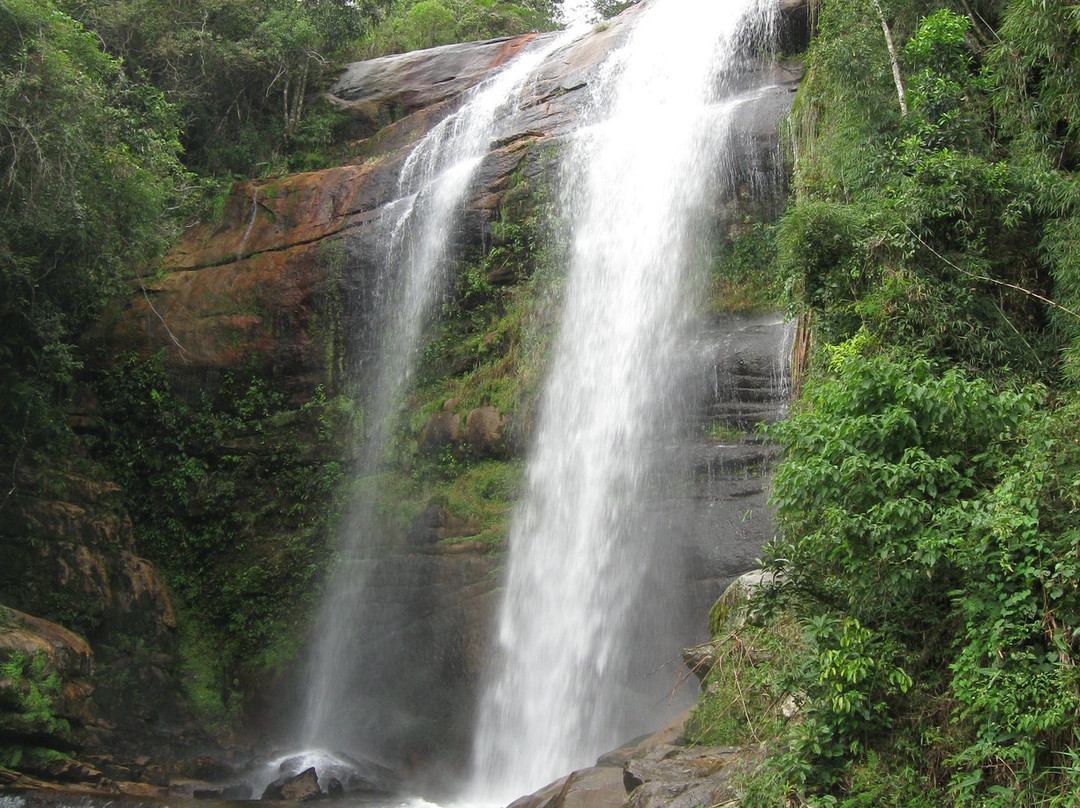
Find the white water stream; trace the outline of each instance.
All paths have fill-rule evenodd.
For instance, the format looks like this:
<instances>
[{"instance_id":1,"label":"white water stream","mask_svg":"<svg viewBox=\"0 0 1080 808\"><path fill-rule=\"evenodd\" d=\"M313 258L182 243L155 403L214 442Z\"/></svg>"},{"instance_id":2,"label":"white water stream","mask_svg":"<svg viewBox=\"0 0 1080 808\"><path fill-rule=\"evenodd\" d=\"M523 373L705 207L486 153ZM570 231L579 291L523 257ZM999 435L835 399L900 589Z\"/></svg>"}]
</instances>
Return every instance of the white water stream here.
<instances>
[{"instance_id":1,"label":"white water stream","mask_svg":"<svg viewBox=\"0 0 1080 808\"><path fill-rule=\"evenodd\" d=\"M562 323L529 459L525 492L511 529L508 570L499 618L495 667L482 697L474 755L474 794L503 804L583 765L662 719L674 678L654 671L679 651L663 640L666 627L660 595L671 586L664 536L654 534L646 497L674 433L691 313L689 282L703 255L700 245L711 190L724 183L726 127L739 104L726 101L725 78L736 66L748 36L765 34L772 5L756 0L650 0L626 45L607 60L599 80L590 86L593 110L588 125L577 133L566 157L561 205L572 243Z\"/></svg>"},{"instance_id":2,"label":"white water stream","mask_svg":"<svg viewBox=\"0 0 1080 808\"><path fill-rule=\"evenodd\" d=\"M376 296L383 323L375 370L369 374L368 388L374 392L364 411L367 430L358 469L360 478L375 474L382 460L389 422L400 402L413 369L422 332L447 286L455 233L477 167L489 149L501 116L515 103L531 74L550 53L583 32L579 25L522 53L494 76L469 93L459 110L442 121L415 146L399 173L399 199L388 207L383 224L387 253ZM385 615L365 610L370 563L382 553L374 502L362 493L352 507L340 540L339 559L326 588L328 593L315 629L316 642L311 656L300 738L306 749L318 757L318 750L349 749L364 755L365 720L387 721L387 705L366 702L365 680L377 670L381 660L365 658L389 627Z\"/></svg>"}]
</instances>

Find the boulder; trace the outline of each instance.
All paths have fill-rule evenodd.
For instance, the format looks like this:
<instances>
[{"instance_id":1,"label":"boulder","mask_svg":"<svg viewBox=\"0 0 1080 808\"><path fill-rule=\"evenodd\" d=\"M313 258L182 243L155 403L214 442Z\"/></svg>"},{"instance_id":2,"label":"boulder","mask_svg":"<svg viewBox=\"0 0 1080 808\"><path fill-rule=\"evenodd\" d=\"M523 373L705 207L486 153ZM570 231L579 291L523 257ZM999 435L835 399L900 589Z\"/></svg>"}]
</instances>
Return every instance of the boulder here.
<instances>
[{"instance_id":1,"label":"boulder","mask_svg":"<svg viewBox=\"0 0 1080 808\"><path fill-rule=\"evenodd\" d=\"M311 752L286 757L278 763L278 772L283 776L274 782L282 782L286 779L300 777L313 769L319 783L325 784L325 795L330 796L340 796L346 794L362 794L391 793L399 784L398 774L371 760L357 758L342 752L329 753Z\"/></svg>"},{"instance_id":2,"label":"boulder","mask_svg":"<svg viewBox=\"0 0 1080 808\"><path fill-rule=\"evenodd\" d=\"M506 451L503 429L507 421L497 407L486 405L469 411L466 417L464 437L470 452L477 457L505 457Z\"/></svg>"},{"instance_id":3,"label":"boulder","mask_svg":"<svg viewBox=\"0 0 1080 808\"><path fill-rule=\"evenodd\" d=\"M725 747L699 747L676 752L663 760L638 763L627 777L634 787L626 802L626 808L692 808L705 805L721 805L732 802L737 796L735 781L737 776L759 764L762 756L762 751Z\"/></svg>"},{"instance_id":4,"label":"boulder","mask_svg":"<svg viewBox=\"0 0 1080 808\"><path fill-rule=\"evenodd\" d=\"M62 626L0 605L0 662L22 660L20 675L0 676L0 739L71 752L79 746L79 730L94 720L96 709L92 699L94 688L88 677L92 674L93 654L85 640ZM95 775L88 773L84 776L68 766L55 774L55 779L70 781L93 781ZM48 711L26 711L26 700L33 693L48 698ZM45 777L54 776L46 767L60 761L44 761L41 766L32 766L26 770Z\"/></svg>"},{"instance_id":5,"label":"boulder","mask_svg":"<svg viewBox=\"0 0 1080 808\"><path fill-rule=\"evenodd\" d=\"M15 653L23 653L30 657L41 654L47 659L46 673L58 672L64 678L90 676L93 666L93 654L89 645L82 637L59 625L7 607L0 606L0 659L5 660Z\"/></svg>"},{"instance_id":6,"label":"boulder","mask_svg":"<svg viewBox=\"0 0 1080 808\"><path fill-rule=\"evenodd\" d=\"M730 804L737 796L734 783L736 776L758 765L763 755L761 748L713 747L687 747L683 740L683 726L690 713L689 709L675 717L659 730L643 739L602 756L597 766L580 770L512 803L508 808L689 808Z\"/></svg>"},{"instance_id":7,"label":"boulder","mask_svg":"<svg viewBox=\"0 0 1080 808\"><path fill-rule=\"evenodd\" d=\"M533 40L535 33L487 41L446 45L425 50L386 56L349 64L326 95L332 104L348 112L357 125L357 134L366 137L393 121L456 96L480 81L519 52Z\"/></svg>"},{"instance_id":8,"label":"boulder","mask_svg":"<svg viewBox=\"0 0 1080 808\"><path fill-rule=\"evenodd\" d=\"M430 417L418 436L418 449L425 454L434 454L446 447L456 445L461 438L460 418L456 413L445 411L436 412Z\"/></svg>"},{"instance_id":9,"label":"boulder","mask_svg":"<svg viewBox=\"0 0 1080 808\"><path fill-rule=\"evenodd\" d=\"M568 776L555 781L531 794L520 797L511 803L507 808L557 808L572 775Z\"/></svg>"},{"instance_id":10,"label":"boulder","mask_svg":"<svg viewBox=\"0 0 1080 808\"><path fill-rule=\"evenodd\" d=\"M762 570L758 569L743 574L730 583L713 605L709 614L710 633L714 639L739 629L752 617L748 609L748 603L755 590L773 580L771 575ZM684 664L700 680L704 680L716 663L716 639L710 640L683 651Z\"/></svg>"},{"instance_id":11,"label":"boulder","mask_svg":"<svg viewBox=\"0 0 1080 808\"><path fill-rule=\"evenodd\" d=\"M621 781L621 771L617 767L597 766L576 771L565 777L557 780L534 793L515 800L508 808L621 808L627 797Z\"/></svg>"},{"instance_id":12,"label":"boulder","mask_svg":"<svg viewBox=\"0 0 1080 808\"><path fill-rule=\"evenodd\" d=\"M709 617L710 633L715 636L721 633L736 630L744 625L752 616L748 609L749 600L758 589L773 582L775 578L772 574L760 569L756 569L742 574L731 583L710 610Z\"/></svg>"},{"instance_id":13,"label":"boulder","mask_svg":"<svg viewBox=\"0 0 1080 808\"><path fill-rule=\"evenodd\" d=\"M305 802L318 799L324 796L319 784L316 769L312 767L296 775L287 775L275 781L265 788L260 799L265 800L277 800L295 802Z\"/></svg>"},{"instance_id":14,"label":"boulder","mask_svg":"<svg viewBox=\"0 0 1080 808\"><path fill-rule=\"evenodd\" d=\"M564 786L558 808L621 808L625 802L626 796L622 781L622 772L616 767L594 767L573 773Z\"/></svg>"}]
</instances>

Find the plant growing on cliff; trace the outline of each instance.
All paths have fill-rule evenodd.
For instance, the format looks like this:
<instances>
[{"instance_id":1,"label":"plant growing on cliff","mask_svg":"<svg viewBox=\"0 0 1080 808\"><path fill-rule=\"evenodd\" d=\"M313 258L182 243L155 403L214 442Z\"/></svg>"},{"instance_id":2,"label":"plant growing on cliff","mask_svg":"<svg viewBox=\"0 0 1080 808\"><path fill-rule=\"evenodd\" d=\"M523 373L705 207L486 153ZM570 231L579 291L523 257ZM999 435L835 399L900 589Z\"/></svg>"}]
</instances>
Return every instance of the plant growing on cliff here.
<instances>
[{"instance_id":1,"label":"plant growing on cliff","mask_svg":"<svg viewBox=\"0 0 1080 808\"><path fill-rule=\"evenodd\" d=\"M42 732L65 735L70 731L69 723L55 715L56 703L60 696L64 681L59 671L51 670L48 657L42 651L31 655L21 651L13 651L0 665L0 675L9 681L8 692L14 696L14 719L18 729L28 732Z\"/></svg>"},{"instance_id":2,"label":"plant growing on cliff","mask_svg":"<svg viewBox=\"0 0 1080 808\"><path fill-rule=\"evenodd\" d=\"M90 443L123 487L139 550L156 562L177 601L194 700L213 719L236 715L232 697L247 677L296 650L296 624L317 601L323 566L329 553L328 542L343 504L348 453L360 414L341 396L327 396L320 388L308 403L290 404L253 368L239 370L197 390L180 389L158 355L142 363L132 356L103 375L98 386L101 397L99 432Z\"/></svg>"}]
</instances>

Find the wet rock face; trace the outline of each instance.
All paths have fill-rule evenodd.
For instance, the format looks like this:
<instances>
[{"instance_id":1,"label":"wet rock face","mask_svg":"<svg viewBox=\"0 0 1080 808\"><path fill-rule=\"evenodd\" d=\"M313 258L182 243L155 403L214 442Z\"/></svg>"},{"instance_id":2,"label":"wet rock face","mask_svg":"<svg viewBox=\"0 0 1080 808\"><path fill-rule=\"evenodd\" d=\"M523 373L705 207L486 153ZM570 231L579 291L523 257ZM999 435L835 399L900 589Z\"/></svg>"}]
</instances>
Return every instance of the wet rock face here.
<instances>
[{"instance_id":1,"label":"wet rock face","mask_svg":"<svg viewBox=\"0 0 1080 808\"><path fill-rule=\"evenodd\" d=\"M238 367L255 368L294 404L307 401L321 384L329 395L364 376L373 362L372 347L382 330L378 302L394 279L386 277L384 219L393 208L400 170L416 141L459 105L462 93L516 53L552 34L441 48L348 66L330 93L355 119L357 136L369 137L354 164L277 179L236 183L227 199L221 220L191 230L165 259L166 270L114 305L93 336L114 357L133 352L145 357L163 350L168 370L195 388ZM359 642L385 643L398 649L393 657L403 669L427 671L412 695L420 713L443 725L457 741L467 735L467 714L486 649L494 604L490 562L478 543L462 542L458 554L436 552L441 538L468 536L475 528L435 509L418 520L403 552L382 562L372 595L386 610L373 622L401 627L392 636L360 637ZM589 103L589 83L608 54L624 42L637 9L633 9L554 54L540 69L527 94L503 120L490 150L479 165L471 195L451 239L457 252L482 252L491 245L492 225L500 216L535 216L535 193L554 177L555 155ZM742 87L750 113L735 137L742 155L732 183L716 191L717 218L737 223L746 207L777 208L785 190L775 178L777 124L788 108L800 73L798 66L762 62ZM475 457L508 457L522 446L521 429L495 407L483 406L467 411L437 412L416 438L422 451L437 453L448 447ZM670 502L672 534L685 522L705 526L714 469L731 467L738 482L725 496L753 507L763 499L760 481L751 480L769 452L747 440L730 458L706 442L692 452L692 471L701 481L690 507ZM760 543L760 532L748 533L738 524L690 529L691 556L708 562L695 566L701 588L699 620L715 596L721 578L746 568L720 569L712 555L719 532L730 527L745 534L744 549ZM524 280L527 268L492 266L488 280L495 287ZM395 670L375 670L364 686L376 694L397 687ZM394 757L423 760L432 749L405 741L387 750ZM446 740L427 725L387 736ZM369 716L377 729L404 721L400 716L373 709ZM93 578L97 567L88 563L84 577Z\"/></svg>"},{"instance_id":2,"label":"wet rock face","mask_svg":"<svg viewBox=\"0 0 1080 808\"><path fill-rule=\"evenodd\" d=\"M790 398L789 358L794 330L778 311L755 314L730 314L719 317L701 327L695 344L687 350L687 429L676 457L671 460L671 476L677 483L661 487L656 494L656 530L681 557L683 625L698 627L698 640L707 639L707 612L731 580L756 566L762 545L774 535L772 512L767 502L769 471L780 450L757 431L757 425L782 418Z\"/></svg>"},{"instance_id":3,"label":"wet rock face","mask_svg":"<svg viewBox=\"0 0 1080 808\"><path fill-rule=\"evenodd\" d=\"M68 782L96 783L104 776L91 756L129 749L133 755L146 754L167 725L175 740L184 721L179 688L174 679L177 619L166 588L151 563L136 553L131 524L115 484L69 467L18 471L17 486L0 511L0 543L7 559L0 567L0 599L18 619L0 620L0 658L17 651L30 658L43 653L49 661L46 674L56 670L62 683L60 690L50 694L51 712L71 729L46 721L47 727L27 727L26 744L90 756L62 766L46 761L36 768L24 759L23 768L41 777ZM0 697L11 710L13 699Z\"/></svg>"},{"instance_id":4,"label":"wet rock face","mask_svg":"<svg viewBox=\"0 0 1080 808\"><path fill-rule=\"evenodd\" d=\"M326 95L332 103L348 112L356 123L359 136L367 137L396 120L456 96L500 67L526 47L535 35L530 34L478 43L453 44L420 51L382 57L350 64Z\"/></svg>"},{"instance_id":5,"label":"wet rock face","mask_svg":"<svg viewBox=\"0 0 1080 808\"><path fill-rule=\"evenodd\" d=\"M69 469L32 471L21 469L15 492L0 513L0 532L9 561L0 568L0 600L31 613L51 615L64 608L70 613L69 622L89 636L99 630L137 630L150 637L168 637L178 623L166 589L150 562L136 555L130 520L121 504L117 485Z\"/></svg>"},{"instance_id":6,"label":"wet rock face","mask_svg":"<svg viewBox=\"0 0 1080 808\"><path fill-rule=\"evenodd\" d=\"M476 684L484 668L497 601L492 574L497 561L482 554L484 548L478 543L459 552L434 552L459 545L424 544L372 561L364 589L364 603L341 604L342 608L355 608L355 619L349 621L348 647L366 649L351 670L340 673L349 677L348 692L356 694L351 705L357 720L349 727L354 737L339 739L344 748L364 748L384 760L400 762L406 770L420 771L441 763L457 768L466 767L471 741L470 720L475 701ZM446 516L432 509L429 521L440 524ZM427 531L443 530L428 526Z\"/></svg>"}]
</instances>

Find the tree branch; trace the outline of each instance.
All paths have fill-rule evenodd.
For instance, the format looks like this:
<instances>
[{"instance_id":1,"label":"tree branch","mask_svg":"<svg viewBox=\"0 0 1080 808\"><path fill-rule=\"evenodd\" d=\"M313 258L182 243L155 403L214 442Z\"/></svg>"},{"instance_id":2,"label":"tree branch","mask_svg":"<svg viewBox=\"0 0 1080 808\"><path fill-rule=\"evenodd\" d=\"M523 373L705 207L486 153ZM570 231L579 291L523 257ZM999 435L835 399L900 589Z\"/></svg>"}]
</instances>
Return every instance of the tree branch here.
<instances>
[{"instance_id":1,"label":"tree branch","mask_svg":"<svg viewBox=\"0 0 1080 808\"><path fill-rule=\"evenodd\" d=\"M1053 300L1019 285L972 272L961 267L944 257L930 246L905 223L904 228L921 244L942 262L961 273L976 280L994 284L1017 291L1034 298L1054 308L1080 320L1080 313L1061 305Z\"/></svg>"},{"instance_id":2,"label":"tree branch","mask_svg":"<svg viewBox=\"0 0 1080 808\"><path fill-rule=\"evenodd\" d=\"M182 355L188 353L171 331L163 317L154 306L149 296L140 273L136 267L134 271L143 295L150 309L157 317L160 321L170 339L180 351Z\"/></svg>"}]
</instances>

